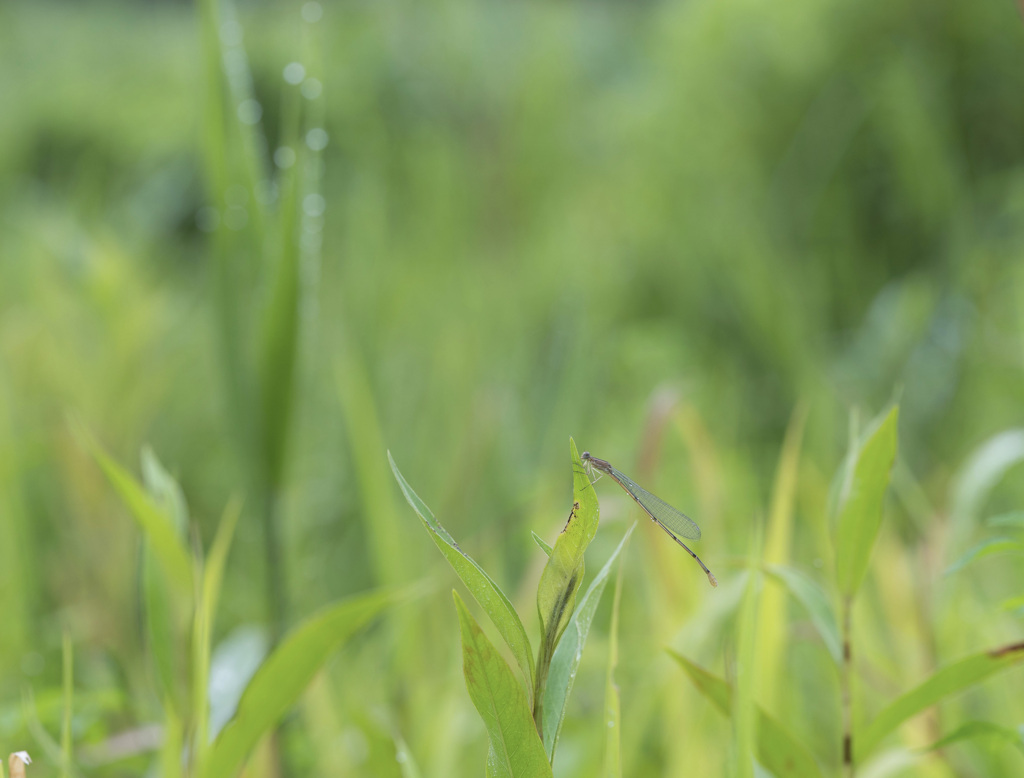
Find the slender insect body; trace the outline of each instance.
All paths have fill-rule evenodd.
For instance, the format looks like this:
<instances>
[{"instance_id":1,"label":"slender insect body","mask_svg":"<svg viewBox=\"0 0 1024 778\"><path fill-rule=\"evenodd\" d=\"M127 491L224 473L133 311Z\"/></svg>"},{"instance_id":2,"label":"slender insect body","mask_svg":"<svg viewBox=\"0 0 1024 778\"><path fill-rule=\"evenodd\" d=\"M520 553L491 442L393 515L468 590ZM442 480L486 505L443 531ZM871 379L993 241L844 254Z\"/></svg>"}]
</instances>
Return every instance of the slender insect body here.
<instances>
[{"instance_id":1,"label":"slender insect body","mask_svg":"<svg viewBox=\"0 0 1024 778\"><path fill-rule=\"evenodd\" d=\"M615 468L608 461L591 456L590 451L584 451L580 458L591 473L608 474L644 511L653 521L694 558L706 574L711 585L717 587L717 579L697 555L679 539L678 535L691 539L698 540L701 536L701 531L698 525L687 516L656 496L641 487ZM600 478L599 474L594 482Z\"/></svg>"}]
</instances>

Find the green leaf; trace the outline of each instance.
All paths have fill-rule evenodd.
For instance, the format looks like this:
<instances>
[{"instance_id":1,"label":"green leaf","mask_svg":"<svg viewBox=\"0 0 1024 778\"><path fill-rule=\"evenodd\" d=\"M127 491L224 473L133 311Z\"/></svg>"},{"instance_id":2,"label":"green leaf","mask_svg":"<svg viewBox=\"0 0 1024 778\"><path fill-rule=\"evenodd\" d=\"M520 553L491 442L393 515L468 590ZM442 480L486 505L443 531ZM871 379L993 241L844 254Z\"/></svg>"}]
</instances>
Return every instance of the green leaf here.
<instances>
[{"instance_id":1,"label":"green leaf","mask_svg":"<svg viewBox=\"0 0 1024 778\"><path fill-rule=\"evenodd\" d=\"M780 565L768 565L765 572L783 584L794 598L803 606L837 665L842 660L842 647L837 620L831 603L823 590L814 580L798 569Z\"/></svg>"},{"instance_id":2,"label":"green leaf","mask_svg":"<svg viewBox=\"0 0 1024 778\"><path fill-rule=\"evenodd\" d=\"M334 651L399 597L395 592L378 590L346 599L331 606L303 622L290 633L257 671L246 688L235 714L213 743L200 769L201 778L231 778L240 772L248 755L262 737L278 723Z\"/></svg>"},{"instance_id":3,"label":"green leaf","mask_svg":"<svg viewBox=\"0 0 1024 778\"><path fill-rule=\"evenodd\" d=\"M599 520L599 509L596 494L581 461L574 440L569 439L573 474L573 505L567 521L554 546L540 579L537 602L541 625L541 644L538 655L534 700L534 717L540 728L544 731L543 716L544 690L551 661L560 637L570 622L575 608L576 596L583 580L585 551L596 533Z\"/></svg>"},{"instance_id":4,"label":"green leaf","mask_svg":"<svg viewBox=\"0 0 1024 778\"><path fill-rule=\"evenodd\" d=\"M540 778L553 775L542 743L534 725L527 696L512 670L484 634L454 589L453 596L460 623L462 639L464 673L469 694L485 725L490 741L487 768L487 774L496 778Z\"/></svg>"},{"instance_id":5,"label":"green leaf","mask_svg":"<svg viewBox=\"0 0 1024 778\"><path fill-rule=\"evenodd\" d=\"M604 772L605 778L622 778L621 753L621 703L618 687L613 676L618 662L618 636L623 573L623 565L620 564L617 571L609 634L609 651L605 692L605 749Z\"/></svg>"},{"instance_id":6,"label":"green leaf","mask_svg":"<svg viewBox=\"0 0 1024 778\"><path fill-rule=\"evenodd\" d=\"M808 750L801 744L773 718L762 710L760 706L756 706L756 749L758 761L777 778L802 778L823 776L820 768ZM681 665L699 691L703 694L727 717L732 713L733 690L730 684L696 665L670 649L669 654Z\"/></svg>"},{"instance_id":7,"label":"green leaf","mask_svg":"<svg viewBox=\"0 0 1024 778\"><path fill-rule=\"evenodd\" d=\"M997 673L1015 665L1024 660L1024 643L1017 643L995 650L972 655L941 669L926 681L899 697L880 712L854 741L855 756L858 763L871 754L885 738L906 720L947 697L962 691Z\"/></svg>"},{"instance_id":8,"label":"green leaf","mask_svg":"<svg viewBox=\"0 0 1024 778\"><path fill-rule=\"evenodd\" d=\"M1019 553L1024 552L1024 542L1011 538L991 538L980 543L969 550L945 570L946 575L957 572L973 562L986 557L1003 553Z\"/></svg>"},{"instance_id":9,"label":"green leaf","mask_svg":"<svg viewBox=\"0 0 1024 778\"><path fill-rule=\"evenodd\" d=\"M524 677L527 696L532 695L534 675L532 648L519 615L510 601L488 574L468 555L459 546L403 477L389 451L388 456L393 473L410 505L420 518L430 537L460 578L469 591L487 614L511 650Z\"/></svg>"},{"instance_id":10,"label":"green leaf","mask_svg":"<svg viewBox=\"0 0 1024 778\"><path fill-rule=\"evenodd\" d=\"M233 498L225 509L204 566L199 604L195 611L192 638L192 649L193 665L192 671L196 761L201 764L209 745L209 730L210 708L208 693L213 629L223 576L235 529L241 513L241 501Z\"/></svg>"},{"instance_id":11,"label":"green leaf","mask_svg":"<svg viewBox=\"0 0 1024 778\"><path fill-rule=\"evenodd\" d=\"M140 483L126 470L110 457L84 427L78 427L78 434L128 508L132 516L144 533L164 573L175 590L176 595L190 599L192 591L192 564L190 555L175 526L175 521L155 503Z\"/></svg>"},{"instance_id":12,"label":"green leaf","mask_svg":"<svg viewBox=\"0 0 1024 778\"><path fill-rule=\"evenodd\" d=\"M567 704L593 618L607 583L608 577L633 530L635 523L626 533L613 553L591 583L581 600L570 625L556 647L551 663L544 692L543 708L545 715L543 722L543 739L548 758L552 761L564 718Z\"/></svg>"},{"instance_id":13,"label":"green leaf","mask_svg":"<svg viewBox=\"0 0 1024 778\"><path fill-rule=\"evenodd\" d=\"M970 524L976 519L989 494L1009 469L1024 460L1024 429L1009 429L992 436L974 451L958 475L953 489L951 514L956 533L954 541L968 534Z\"/></svg>"},{"instance_id":14,"label":"green leaf","mask_svg":"<svg viewBox=\"0 0 1024 778\"><path fill-rule=\"evenodd\" d=\"M997 515L987 520L987 524L992 527L1006 527L1014 529L1024 529L1024 512L1018 511Z\"/></svg>"},{"instance_id":15,"label":"green leaf","mask_svg":"<svg viewBox=\"0 0 1024 778\"><path fill-rule=\"evenodd\" d=\"M925 749L931 751L941 749L958 742L985 737L992 737L1014 747L1024 755L1024 731L1011 729L991 722L983 721L969 721L929 746Z\"/></svg>"},{"instance_id":16,"label":"green leaf","mask_svg":"<svg viewBox=\"0 0 1024 778\"><path fill-rule=\"evenodd\" d=\"M548 544L535 532L531 531L533 539L540 549L541 549L549 558L552 552L552 547Z\"/></svg>"},{"instance_id":17,"label":"green leaf","mask_svg":"<svg viewBox=\"0 0 1024 778\"><path fill-rule=\"evenodd\" d=\"M852 597L859 588L866 573L872 548L881 524L883 503L897 449L898 417L898 406L894 406L887 415L868 430L858 453L852 474L841 495L835 537L837 584L844 596Z\"/></svg>"},{"instance_id":18,"label":"green leaf","mask_svg":"<svg viewBox=\"0 0 1024 778\"><path fill-rule=\"evenodd\" d=\"M754 703L754 689L757 667L756 656L758 603L761 577L755 569L761 558L761 530L758 526L752 539L749 560L751 571L747 581L739 612L736 619L737 627L736 687L732 699L732 716L736 764L735 777L740 778L754 778L754 755L758 724L756 707Z\"/></svg>"}]
</instances>

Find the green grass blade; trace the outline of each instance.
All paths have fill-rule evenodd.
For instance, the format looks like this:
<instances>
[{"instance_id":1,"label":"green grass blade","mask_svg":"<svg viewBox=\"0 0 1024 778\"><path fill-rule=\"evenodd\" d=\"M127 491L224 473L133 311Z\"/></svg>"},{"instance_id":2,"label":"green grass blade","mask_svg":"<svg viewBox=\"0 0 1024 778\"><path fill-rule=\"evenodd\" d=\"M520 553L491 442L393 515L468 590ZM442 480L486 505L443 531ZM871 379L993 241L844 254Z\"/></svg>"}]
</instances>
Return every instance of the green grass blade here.
<instances>
[{"instance_id":1,"label":"green grass blade","mask_svg":"<svg viewBox=\"0 0 1024 778\"><path fill-rule=\"evenodd\" d=\"M573 506L568 519L554 546L540 579L537 598L541 627L541 644L538 655L534 697L534 716L539 728L544 731L544 690L551 661L560 638L572 618L576 602L576 595L582 583L584 572L584 553L595 535L599 521L599 509L596 494L581 461L574 441L570 438L570 448L573 476Z\"/></svg>"},{"instance_id":2,"label":"green grass blade","mask_svg":"<svg viewBox=\"0 0 1024 778\"><path fill-rule=\"evenodd\" d=\"M108 478L128 508L130 513L144 533L164 573L174 588L177 595L190 599L192 591L192 564L190 555L175 526L174 519L162 510L151 498L143 487L132 475L109 456L84 428L80 427L78 431L81 438Z\"/></svg>"},{"instance_id":3,"label":"green grass blade","mask_svg":"<svg viewBox=\"0 0 1024 778\"><path fill-rule=\"evenodd\" d=\"M858 764L870 755L888 735L892 733L906 720L948 697L965 690L991 676L1024 661L1024 643L1017 643L995 650L972 655L941 669L930 678L892 702L877 715L873 717L870 724L854 739L855 755Z\"/></svg>"},{"instance_id":4,"label":"green grass blade","mask_svg":"<svg viewBox=\"0 0 1024 778\"><path fill-rule=\"evenodd\" d=\"M823 775L819 766L807 749L801 744L773 718L756 706L756 751L758 761L777 778L819 778ZM730 684L696 665L684 657L670 650L670 654L682 667L699 691L710 700L718 710L728 717L732 714L734 692Z\"/></svg>"},{"instance_id":5,"label":"green grass blade","mask_svg":"<svg viewBox=\"0 0 1024 778\"><path fill-rule=\"evenodd\" d=\"M61 740L61 767L60 772L61 778L69 778L72 774L73 758L72 745L72 722L74 691L74 661L73 646L69 632L64 631L62 643L62 680L63 694Z\"/></svg>"},{"instance_id":6,"label":"green grass blade","mask_svg":"<svg viewBox=\"0 0 1024 778\"><path fill-rule=\"evenodd\" d=\"M950 745L968 740L983 738L990 738L1000 741L1017 749L1020 753L1024 755L1024 734L1019 730L1015 730L989 721L969 721L930 745L927 750L932 751L944 748Z\"/></svg>"},{"instance_id":7,"label":"green grass blade","mask_svg":"<svg viewBox=\"0 0 1024 778\"><path fill-rule=\"evenodd\" d=\"M184 748L184 735L182 722L175 712L170 702L164 704L164 714L162 738L159 755L160 778L182 778L183 773L182 760L182 755Z\"/></svg>"},{"instance_id":8,"label":"green grass blade","mask_svg":"<svg viewBox=\"0 0 1024 778\"><path fill-rule=\"evenodd\" d=\"M192 636L192 651L193 663L192 672L193 718L195 733L194 749L197 763L202 763L209 745L209 729L210 707L208 695L213 630L218 602L228 555L234 534L241 512L241 500L233 499L228 504L223 514L203 569L199 606L196 608Z\"/></svg>"},{"instance_id":9,"label":"green grass blade","mask_svg":"<svg viewBox=\"0 0 1024 778\"><path fill-rule=\"evenodd\" d=\"M837 586L845 597L852 597L860 587L866 573L872 548L881 525L883 504L897 450L898 406L894 406L886 416L868 430L859 449L852 473L841 498L835 535L836 561Z\"/></svg>"},{"instance_id":10,"label":"green grass blade","mask_svg":"<svg viewBox=\"0 0 1024 778\"><path fill-rule=\"evenodd\" d=\"M1024 553L1024 542L1011 538L990 538L971 548L945 570L947 575L957 572L974 562L987 557L1005 553Z\"/></svg>"},{"instance_id":11,"label":"green grass blade","mask_svg":"<svg viewBox=\"0 0 1024 778\"><path fill-rule=\"evenodd\" d=\"M621 702L618 687L615 681L614 673L618 663L618 636L624 564L620 564L616 574L616 581L609 632L609 652L606 676L605 697L605 745L604 778L622 778L621 751Z\"/></svg>"},{"instance_id":12,"label":"green grass blade","mask_svg":"<svg viewBox=\"0 0 1024 778\"><path fill-rule=\"evenodd\" d=\"M374 591L341 601L312 616L289 633L254 675L240 701L236 713L211 746L199 772L201 778L231 778L240 772L249 754L263 736L278 723L333 652L398 598L394 591Z\"/></svg>"},{"instance_id":13,"label":"green grass blade","mask_svg":"<svg viewBox=\"0 0 1024 778\"><path fill-rule=\"evenodd\" d=\"M761 558L760 526L752 540L749 558L751 569L737 616L736 663L736 690L732 700L732 716L734 735L734 750L736 762L735 777L740 778L754 778L754 756L758 725L757 710L753 700L758 666L756 650L758 623L758 606L761 577L755 569Z\"/></svg>"},{"instance_id":14,"label":"green grass blade","mask_svg":"<svg viewBox=\"0 0 1024 778\"><path fill-rule=\"evenodd\" d=\"M568 701L593 619L607 583L610 572L618 561L620 553L628 541L633 530L631 526L608 560L596 576L581 599L569 627L556 647L551 663L544 694L543 708L545 712L543 723L543 740L549 760L553 762L555 750L560 733Z\"/></svg>"},{"instance_id":15,"label":"green grass blade","mask_svg":"<svg viewBox=\"0 0 1024 778\"><path fill-rule=\"evenodd\" d=\"M971 526L977 519L988 496L1010 468L1024 460L1024 429L1015 428L1002 431L993 436L976 448L958 474L953 487L951 513L954 532L953 543L961 542L969 536Z\"/></svg>"},{"instance_id":16,"label":"green grass blade","mask_svg":"<svg viewBox=\"0 0 1024 778\"><path fill-rule=\"evenodd\" d=\"M487 774L500 778L541 778L552 775L542 742L535 728L527 696L512 670L489 641L474 619L457 593L453 589L453 596L459 617L463 650L464 673L469 694L484 723L490 739Z\"/></svg>"},{"instance_id":17,"label":"green grass blade","mask_svg":"<svg viewBox=\"0 0 1024 778\"><path fill-rule=\"evenodd\" d=\"M388 456L392 471L406 499L421 520L430 537L475 599L487 614L510 649L523 675L527 696L533 695L534 667L531 645L520 617L509 599L478 563L463 551L448 532L437 520L429 508L409 485L388 451Z\"/></svg>"},{"instance_id":18,"label":"green grass blade","mask_svg":"<svg viewBox=\"0 0 1024 778\"><path fill-rule=\"evenodd\" d=\"M790 594L803 606L833 659L838 664L842 658L842 647L838 624L833 607L824 591L814 580L798 569L781 565L770 565L765 569L767 574L783 584Z\"/></svg>"},{"instance_id":19,"label":"green grass blade","mask_svg":"<svg viewBox=\"0 0 1024 778\"><path fill-rule=\"evenodd\" d=\"M794 509L804 429L807 412L802 404L793 413L787 429L776 471L766 532L763 563L785 565L789 563L792 543ZM766 585L761 593L758 609L758 630L757 683L758 699L769 709L775 709L780 679L784 677L784 661L787 626L787 599L778 586Z\"/></svg>"}]
</instances>

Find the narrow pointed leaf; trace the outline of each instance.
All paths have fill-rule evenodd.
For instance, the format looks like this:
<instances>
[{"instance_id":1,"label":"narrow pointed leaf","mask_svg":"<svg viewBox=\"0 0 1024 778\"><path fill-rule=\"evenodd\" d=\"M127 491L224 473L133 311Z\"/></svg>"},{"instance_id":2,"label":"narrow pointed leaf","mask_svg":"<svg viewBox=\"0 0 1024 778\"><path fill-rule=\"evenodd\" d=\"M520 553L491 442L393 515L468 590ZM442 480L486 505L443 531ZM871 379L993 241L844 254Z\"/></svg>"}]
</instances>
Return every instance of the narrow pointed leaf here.
<instances>
[{"instance_id":1,"label":"narrow pointed leaf","mask_svg":"<svg viewBox=\"0 0 1024 778\"><path fill-rule=\"evenodd\" d=\"M200 770L201 778L234 778L242 768L249 754L261 738L277 724L335 650L398 598L394 591L376 591L349 598L329 607L305 621L290 633L253 676L240 701L236 713L212 745Z\"/></svg>"},{"instance_id":2,"label":"narrow pointed leaf","mask_svg":"<svg viewBox=\"0 0 1024 778\"><path fill-rule=\"evenodd\" d=\"M772 717L756 705L756 751L758 761L777 778L821 778L821 769L808 750L801 744ZM732 711L733 690L730 684L696 665L684 657L670 650L670 654L682 667L699 691L703 694L726 716L730 716Z\"/></svg>"},{"instance_id":3,"label":"narrow pointed leaf","mask_svg":"<svg viewBox=\"0 0 1024 778\"><path fill-rule=\"evenodd\" d=\"M859 736L855 736L854 743L856 761L860 762L874 751L886 736L891 734L906 720L948 697L965 690L989 677L1024 661L1024 643L1017 643L995 650L969 656L941 669L930 678L892 702L875 717Z\"/></svg>"},{"instance_id":4,"label":"narrow pointed leaf","mask_svg":"<svg viewBox=\"0 0 1024 778\"><path fill-rule=\"evenodd\" d=\"M532 538L541 550L542 550L549 558L552 552L552 547L548 544L535 532L531 531Z\"/></svg>"},{"instance_id":5,"label":"narrow pointed leaf","mask_svg":"<svg viewBox=\"0 0 1024 778\"><path fill-rule=\"evenodd\" d=\"M144 533L156 558L176 593L188 597L192 589L192 565L190 555L175 526L175 521L156 504L138 480L106 453L87 431L79 429L80 436L128 508L132 516Z\"/></svg>"},{"instance_id":6,"label":"narrow pointed leaf","mask_svg":"<svg viewBox=\"0 0 1024 778\"><path fill-rule=\"evenodd\" d=\"M842 658L841 640L837 621L833 607L825 593L815 581L798 569L780 565L771 565L766 568L766 573L782 583L793 597L803 606L831 655L838 665Z\"/></svg>"},{"instance_id":7,"label":"narrow pointed leaf","mask_svg":"<svg viewBox=\"0 0 1024 778\"><path fill-rule=\"evenodd\" d=\"M858 452L852 473L840 501L835 537L837 582L840 590L846 597L852 597L859 588L867 571L870 555L881 524L884 500L896 454L898 425L898 407L894 406L881 421L869 429Z\"/></svg>"},{"instance_id":8,"label":"narrow pointed leaf","mask_svg":"<svg viewBox=\"0 0 1024 778\"><path fill-rule=\"evenodd\" d=\"M430 537L479 604L487 614L509 647L523 675L528 695L532 694L534 675L532 648L521 620L513 605L499 587L475 561L458 546L454 539L437 520L431 511L406 481L388 451L389 459L393 473L410 505L420 518Z\"/></svg>"},{"instance_id":9,"label":"narrow pointed leaf","mask_svg":"<svg viewBox=\"0 0 1024 778\"><path fill-rule=\"evenodd\" d=\"M618 686L615 682L614 672L618 663L618 640L619 620L623 575L623 565L619 564L617 572L609 633L609 653L606 677L605 700L605 745L604 778L622 778L621 753L621 704Z\"/></svg>"},{"instance_id":10,"label":"narrow pointed leaf","mask_svg":"<svg viewBox=\"0 0 1024 778\"><path fill-rule=\"evenodd\" d=\"M969 550L965 553L945 571L947 575L957 572L973 562L989 556L1007 553L1019 553L1024 552L1024 542L1011 538L991 538L980 543Z\"/></svg>"},{"instance_id":11,"label":"narrow pointed leaf","mask_svg":"<svg viewBox=\"0 0 1024 778\"><path fill-rule=\"evenodd\" d=\"M959 742L987 737L1001 741L1008 745L1013 746L1024 755L1024 730L1015 730L989 721L969 721L927 747L929 751L940 749Z\"/></svg>"},{"instance_id":12,"label":"narrow pointed leaf","mask_svg":"<svg viewBox=\"0 0 1024 778\"><path fill-rule=\"evenodd\" d=\"M581 599L570 624L556 648L551 662L544 694L543 740L548 757L552 761L564 718L566 708L593 618L602 597L608 578L632 532L631 526L618 546L598 573Z\"/></svg>"},{"instance_id":13,"label":"narrow pointed leaf","mask_svg":"<svg viewBox=\"0 0 1024 778\"><path fill-rule=\"evenodd\" d=\"M542 743L534 725L527 696L512 670L484 634L457 593L452 591L460 623L463 651L464 673L469 694L485 725L490 741L486 775L498 778L543 778L552 774Z\"/></svg>"}]
</instances>

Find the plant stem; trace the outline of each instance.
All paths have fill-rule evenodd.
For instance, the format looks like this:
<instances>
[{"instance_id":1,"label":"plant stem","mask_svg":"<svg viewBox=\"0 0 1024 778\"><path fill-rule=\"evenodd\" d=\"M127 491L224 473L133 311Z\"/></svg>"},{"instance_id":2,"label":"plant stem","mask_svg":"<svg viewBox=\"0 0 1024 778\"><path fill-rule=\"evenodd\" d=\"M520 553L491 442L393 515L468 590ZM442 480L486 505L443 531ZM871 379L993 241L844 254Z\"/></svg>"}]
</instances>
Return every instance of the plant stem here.
<instances>
[{"instance_id":1,"label":"plant stem","mask_svg":"<svg viewBox=\"0 0 1024 778\"><path fill-rule=\"evenodd\" d=\"M843 772L846 778L853 778L855 771L853 756L851 682L852 672L851 629L851 620L852 598L844 594L842 601L842 621L843 655L841 671L841 698L843 737Z\"/></svg>"}]
</instances>

